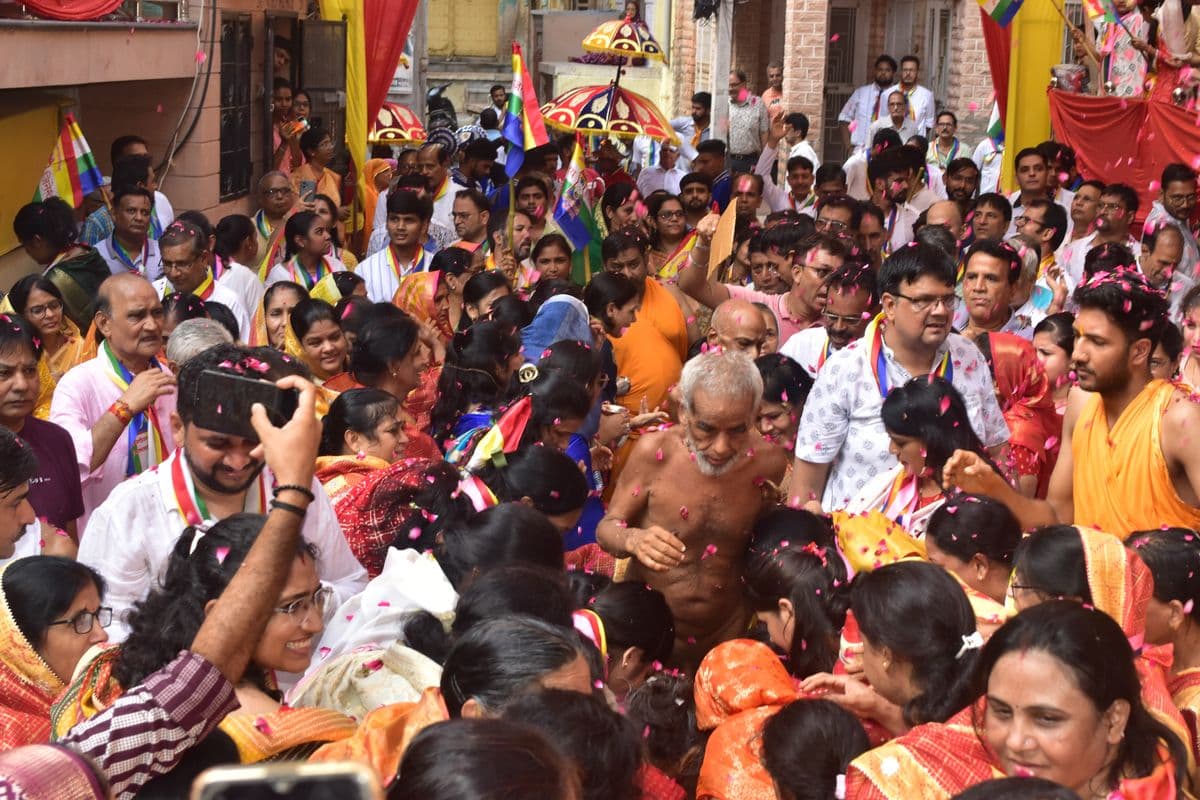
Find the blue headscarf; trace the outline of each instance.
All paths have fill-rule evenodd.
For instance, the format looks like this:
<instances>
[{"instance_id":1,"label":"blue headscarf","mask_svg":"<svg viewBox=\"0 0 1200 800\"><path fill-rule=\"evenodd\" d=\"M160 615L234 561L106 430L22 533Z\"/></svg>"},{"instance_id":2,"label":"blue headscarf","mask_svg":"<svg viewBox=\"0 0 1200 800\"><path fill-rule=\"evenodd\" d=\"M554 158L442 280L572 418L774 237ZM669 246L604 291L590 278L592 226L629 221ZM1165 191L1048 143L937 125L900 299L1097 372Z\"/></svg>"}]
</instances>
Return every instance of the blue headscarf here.
<instances>
[{"instance_id":1,"label":"blue headscarf","mask_svg":"<svg viewBox=\"0 0 1200 800\"><path fill-rule=\"evenodd\" d=\"M575 340L591 346L593 338L589 324L589 316L586 306L578 299L566 294L561 294L552 297L542 305L529 325L522 329L521 336L525 361L536 364L541 358L544 351L556 342L566 340Z\"/></svg>"}]
</instances>

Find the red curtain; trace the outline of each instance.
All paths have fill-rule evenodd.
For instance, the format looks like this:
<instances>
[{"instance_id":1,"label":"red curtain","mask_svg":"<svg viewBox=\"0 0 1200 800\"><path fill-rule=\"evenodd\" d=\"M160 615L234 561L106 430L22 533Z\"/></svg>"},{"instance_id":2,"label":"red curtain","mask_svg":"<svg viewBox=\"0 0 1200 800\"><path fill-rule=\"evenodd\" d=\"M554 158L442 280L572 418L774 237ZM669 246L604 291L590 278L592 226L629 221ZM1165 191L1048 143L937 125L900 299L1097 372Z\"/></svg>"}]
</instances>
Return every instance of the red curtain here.
<instances>
[{"instance_id":1,"label":"red curtain","mask_svg":"<svg viewBox=\"0 0 1200 800\"><path fill-rule=\"evenodd\" d=\"M1011 30L1007 27L1002 27L980 8L983 34L996 102L998 102L1001 125L1007 118L1006 114L1011 48Z\"/></svg>"},{"instance_id":2,"label":"red curtain","mask_svg":"<svg viewBox=\"0 0 1200 800\"><path fill-rule=\"evenodd\" d=\"M1108 183L1117 182L1126 183L1137 191L1141 200L1139 218L1144 217L1158 193L1150 185L1160 179L1163 168L1172 161L1192 165L1200 150L1200 128L1195 115L1169 103L1108 97L1101 97L1049 90L1050 111L1055 138L1075 148L1080 174Z\"/></svg>"},{"instance_id":3,"label":"red curtain","mask_svg":"<svg viewBox=\"0 0 1200 800\"><path fill-rule=\"evenodd\" d=\"M22 0L26 6L38 16L49 19L75 21L93 20L113 12L122 4L122 0Z\"/></svg>"},{"instance_id":4,"label":"red curtain","mask_svg":"<svg viewBox=\"0 0 1200 800\"><path fill-rule=\"evenodd\" d=\"M367 125L371 126L384 102L405 45L419 5L419 0L363 0L367 95Z\"/></svg>"}]
</instances>

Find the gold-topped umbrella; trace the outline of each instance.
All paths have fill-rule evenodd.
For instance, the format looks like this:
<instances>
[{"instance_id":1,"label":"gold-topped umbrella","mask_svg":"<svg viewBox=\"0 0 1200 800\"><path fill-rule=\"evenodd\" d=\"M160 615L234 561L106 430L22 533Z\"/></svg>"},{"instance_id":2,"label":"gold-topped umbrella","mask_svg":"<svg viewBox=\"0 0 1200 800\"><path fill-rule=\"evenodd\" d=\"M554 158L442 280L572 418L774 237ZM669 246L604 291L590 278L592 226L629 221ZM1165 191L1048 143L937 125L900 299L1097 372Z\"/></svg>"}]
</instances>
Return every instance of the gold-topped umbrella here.
<instances>
[{"instance_id":1,"label":"gold-topped umbrella","mask_svg":"<svg viewBox=\"0 0 1200 800\"><path fill-rule=\"evenodd\" d=\"M653 59L666 63L666 55L643 20L627 18L606 21L593 30L582 42L583 49L588 52L599 53L621 56L628 58L640 58Z\"/></svg>"},{"instance_id":2,"label":"gold-topped umbrella","mask_svg":"<svg viewBox=\"0 0 1200 800\"><path fill-rule=\"evenodd\" d=\"M651 100L626 88L614 84L586 86L568 90L542 106L541 111L546 124L558 130L569 132L577 132L586 136L612 136L631 139L643 135L659 140L679 144L679 139L669 120Z\"/></svg>"}]
</instances>

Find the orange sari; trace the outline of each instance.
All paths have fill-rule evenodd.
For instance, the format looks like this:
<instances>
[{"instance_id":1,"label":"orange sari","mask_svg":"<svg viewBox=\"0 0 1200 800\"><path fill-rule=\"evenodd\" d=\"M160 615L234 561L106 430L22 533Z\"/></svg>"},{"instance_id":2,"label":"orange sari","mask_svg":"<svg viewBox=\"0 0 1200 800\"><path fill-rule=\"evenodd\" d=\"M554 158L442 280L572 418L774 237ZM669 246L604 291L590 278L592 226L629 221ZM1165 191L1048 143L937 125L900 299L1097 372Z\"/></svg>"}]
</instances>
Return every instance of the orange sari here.
<instances>
[{"instance_id":1,"label":"orange sari","mask_svg":"<svg viewBox=\"0 0 1200 800\"><path fill-rule=\"evenodd\" d=\"M351 761L366 765L375 771L382 785L388 785L396 775L404 752L418 733L430 725L450 719L439 687L425 689L417 703L398 703L384 706L369 713L355 732L350 737L323 746L310 757L311 762L328 762Z\"/></svg>"},{"instance_id":2,"label":"orange sari","mask_svg":"<svg viewBox=\"0 0 1200 800\"><path fill-rule=\"evenodd\" d=\"M991 333L982 337L979 343L991 368L997 397L1010 431L1010 446L1016 472L1021 475L1035 475L1038 479L1037 497L1044 497L1059 449L1062 430L1062 418L1055 410L1053 391L1031 343L1015 334Z\"/></svg>"},{"instance_id":3,"label":"orange sari","mask_svg":"<svg viewBox=\"0 0 1200 800\"><path fill-rule=\"evenodd\" d=\"M764 723L783 707L799 698L794 682L778 658L766 644L750 640L738 639L725 642L712 649L703 659L696 674L694 691L698 729L713 731L708 740L697 786L697 798L711 797L720 800L749 800L774 796L773 782L762 763L761 734Z\"/></svg>"},{"instance_id":4,"label":"orange sari","mask_svg":"<svg viewBox=\"0 0 1200 800\"><path fill-rule=\"evenodd\" d=\"M432 323L442 341L448 344L453 337L447 314L438 312L433 301L442 275L439 271L414 273L404 277L393 299L393 304L410 315L420 324ZM437 398L437 385L441 370L441 364L432 364L421 376L421 384L410 393L403 403L404 409L414 421L415 427L421 430L429 430L432 410Z\"/></svg>"},{"instance_id":5,"label":"orange sari","mask_svg":"<svg viewBox=\"0 0 1200 800\"><path fill-rule=\"evenodd\" d=\"M63 688L63 683L20 631L12 615L6 594L0 588L0 751L24 745L44 743L50 740L50 709L55 697ZM5 567L0 569L0 586L2 584Z\"/></svg>"},{"instance_id":6,"label":"orange sari","mask_svg":"<svg viewBox=\"0 0 1200 800\"><path fill-rule=\"evenodd\" d=\"M1145 632L1146 609L1153 592L1153 576L1135 550L1125 547L1117 537L1092 529L1076 526L1082 539L1089 588L1095 608L1107 614L1120 624L1137 656L1135 663L1141 682L1143 703L1151 714L1174 732L1191 754L1194 746L1190 729L1177 707L1168 688L1168 666L1143 652ZM1189 767L1189 773L1196 774L1193 762Z\"/></svg>"}]
</instances>

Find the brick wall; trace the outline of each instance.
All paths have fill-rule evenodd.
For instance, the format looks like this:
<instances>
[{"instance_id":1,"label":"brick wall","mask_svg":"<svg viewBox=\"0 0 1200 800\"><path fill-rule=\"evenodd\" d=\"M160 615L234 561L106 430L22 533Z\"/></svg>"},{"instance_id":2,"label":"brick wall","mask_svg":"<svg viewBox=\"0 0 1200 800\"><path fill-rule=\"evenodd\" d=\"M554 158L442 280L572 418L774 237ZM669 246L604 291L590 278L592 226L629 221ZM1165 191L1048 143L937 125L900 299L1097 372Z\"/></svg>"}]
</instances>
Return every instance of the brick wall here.
<instances>
[{"instance_id":1,"label":"brick wall","mask_svg":"<svg viewBox=\"0 0 1200 800\"><path fill-rule=\"evenodd\" d=\"M980 141L985 133L994 96L978 6L975 0L960 0L955 4L952 27L952 43L951 66L946 101L947 108L955 112L959 120L959 139L972 147Z\"/></svg>"},{"instance_id":2,"label":"brick wall","mask_svg":"<svg viewBox=\"0 0 1200 800\"><path fill-rule=\"evenodd\" d=\"M690 113L690 97L696 90L696 45L697 27L692 18L694 5L692 0L675 0L673 5L674 17L671 39L670 65L671 77L675 87L674 98L674 110L676 116Z\"/></svg>"},{"instance_id":3,"label":"brick wall","mask_svg":"<svg viewBox=\"0 0 1200 800\"><path fill-rule=\"evenodd\" d=\"M804 112L810 119L810 139L816 140L823 126L823 98L826 52L827 6L823 0L794 0L787 4L784 20L784 82L783 87L784 103L787 109Z\"/></svg>"}]
</instances>

